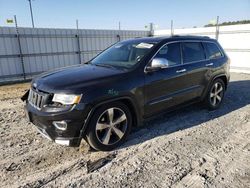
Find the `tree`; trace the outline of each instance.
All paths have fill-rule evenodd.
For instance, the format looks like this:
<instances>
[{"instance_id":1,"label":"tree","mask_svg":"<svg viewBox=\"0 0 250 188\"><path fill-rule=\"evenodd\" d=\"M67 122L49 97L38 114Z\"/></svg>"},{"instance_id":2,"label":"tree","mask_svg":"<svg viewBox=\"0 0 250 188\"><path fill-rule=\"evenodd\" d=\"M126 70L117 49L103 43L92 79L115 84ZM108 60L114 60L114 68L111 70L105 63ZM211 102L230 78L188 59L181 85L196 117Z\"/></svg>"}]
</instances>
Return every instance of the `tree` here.
<instances>
[{"instance_id":1,"label":"tree","mask_svg":"<svg viewBox=\"0 0 250 188\"><path fill-rule=\"evenodd\" d=\"M233 25L244 24L250 24L250 20L243 20L239 21L231 21L220 23L219 26ZM204 25L204 27L212 27L216 25L213 24L206 24L208 25Z\"/></svg>"}]
</instances>

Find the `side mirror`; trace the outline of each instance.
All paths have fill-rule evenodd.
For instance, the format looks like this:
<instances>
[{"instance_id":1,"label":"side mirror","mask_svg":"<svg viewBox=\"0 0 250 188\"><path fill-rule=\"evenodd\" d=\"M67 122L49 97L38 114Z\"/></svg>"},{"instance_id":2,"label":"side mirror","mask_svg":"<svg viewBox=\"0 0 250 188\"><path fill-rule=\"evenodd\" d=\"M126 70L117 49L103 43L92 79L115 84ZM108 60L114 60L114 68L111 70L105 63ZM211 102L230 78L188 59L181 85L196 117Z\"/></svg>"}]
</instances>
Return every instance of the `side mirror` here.
<instances>
[{"instance_id":1,"label":"side mirror","mask_svg":"<svg viewBox=\"0 0 250 188\"><path fill-rule=\"evenodd\" d=\"M151 63L151 66L147 66L146 69L146 71L152 72L150 71L155 71L169 67L169 64L167 59L163 58L154 58Z\"/></svg>"}]
</instances>

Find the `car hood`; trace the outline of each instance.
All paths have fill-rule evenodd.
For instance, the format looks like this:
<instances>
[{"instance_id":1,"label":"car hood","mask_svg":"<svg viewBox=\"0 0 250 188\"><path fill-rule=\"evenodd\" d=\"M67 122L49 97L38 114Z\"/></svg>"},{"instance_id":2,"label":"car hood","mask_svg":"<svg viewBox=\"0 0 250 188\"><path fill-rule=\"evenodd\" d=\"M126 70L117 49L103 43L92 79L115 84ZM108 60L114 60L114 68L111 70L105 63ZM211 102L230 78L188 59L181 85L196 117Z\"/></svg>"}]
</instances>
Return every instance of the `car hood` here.
<instances>
[{"instance_id":1,"label":"car hood","mask_svg":"<svg viewBox=\"0 0 250 188\"><path fill-rule=\"evenodd\" d=\"M42 91L51 92L55 92L76 93L78 89L103 81L102 77L107 79L114 76L119 74L124 73L124 70L112 68L110 67L104 67L86 64L84 65L80 65L68 67L60 69L50 72L43 73L33 80L32 85L34 87Z\"/></svg>"}]
</instances>

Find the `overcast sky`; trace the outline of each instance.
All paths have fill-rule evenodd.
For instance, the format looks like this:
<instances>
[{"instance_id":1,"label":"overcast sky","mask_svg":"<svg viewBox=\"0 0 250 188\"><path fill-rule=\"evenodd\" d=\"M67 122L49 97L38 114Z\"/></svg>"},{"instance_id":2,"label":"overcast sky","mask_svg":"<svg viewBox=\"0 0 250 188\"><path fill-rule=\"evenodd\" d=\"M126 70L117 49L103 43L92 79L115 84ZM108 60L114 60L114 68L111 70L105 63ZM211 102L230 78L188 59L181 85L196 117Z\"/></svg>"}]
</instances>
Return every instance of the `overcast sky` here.
<instances>
[{"instance_id":1,"label":"overcast sky","mask_svg":"<svg viewBox=\"0 0 250 188\"><path fill-rule=\"evenodd\" d=\"M35 25L37 27L70 28L76 28L75 20L78 19L80 28L93 29L118 29L118 23L121 22L121 29L145 29L145 25L151 22L157 25L159 29L165 29L170 27L170 20L173 19L175 28L191 27L196 26L203 26L218 15L220 16L220 22L231 21L235 21L245 19L250 19L250 0L211 0L207 1L197 0L34 0L33 2L32 0ZM13 15L17 15L18 23L20 26L27 27L31 27L31 20L28 0L0 0L0 26L13 26L10 24L5 23L7 18L13 18Z\"/></svg>"}]
</instances>

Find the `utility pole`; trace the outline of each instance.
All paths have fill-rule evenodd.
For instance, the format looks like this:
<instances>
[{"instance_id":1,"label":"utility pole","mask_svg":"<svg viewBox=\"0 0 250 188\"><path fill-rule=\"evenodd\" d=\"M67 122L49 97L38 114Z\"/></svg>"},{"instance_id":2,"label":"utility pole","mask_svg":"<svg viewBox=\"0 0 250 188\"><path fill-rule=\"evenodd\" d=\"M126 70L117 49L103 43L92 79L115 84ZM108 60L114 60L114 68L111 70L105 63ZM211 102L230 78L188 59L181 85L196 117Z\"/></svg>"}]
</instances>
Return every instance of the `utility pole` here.
<instances>
[{"instance_id":1,"label":"utility pole","mask_svg":"<svg viewBox=\"0 0 250 188\"><path fill-rule=\"evenodd\" d=\"M16 30L16 35L18 43L19 53L20 58L22 67L24 81L26 78L24 63L23 55L21 45L20 35L19 33L17 19L15 14L14 17L14 18Z\"/></svg>"},{"instance_id":2,"label":"utility pole","mask_svg":"<svg viewBox=\"0 0 250 188\"><path fill-rule=\"evenodd\" d=\"M121 22L119 20L119 30L121 30Z\"/></svg>"},{"instance_id":3,"label":"utility pole","mask_svg":"<svg viewBox=\"0 0 250 188\"><path fill-rule=\"evenodd\" d=\"M32 23L32 27L34 28L34 23L33 14L32 7L31 0L27 0L29 1L30 11Z\"/></svg>"}]
</instances>

